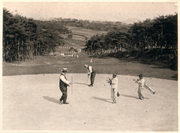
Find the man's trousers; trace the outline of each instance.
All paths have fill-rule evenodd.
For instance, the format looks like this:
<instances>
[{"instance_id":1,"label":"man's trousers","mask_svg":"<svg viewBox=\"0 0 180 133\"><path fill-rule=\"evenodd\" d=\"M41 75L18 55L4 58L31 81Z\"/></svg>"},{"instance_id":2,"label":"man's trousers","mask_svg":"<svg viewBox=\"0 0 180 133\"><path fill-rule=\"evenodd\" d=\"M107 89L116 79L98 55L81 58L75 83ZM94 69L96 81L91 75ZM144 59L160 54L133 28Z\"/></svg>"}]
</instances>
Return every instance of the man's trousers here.
<instances>
[{"instance_id":1,"label":"man's trousers","mask_svg":"<svg viewBox=\"0 0 180 133\"><path fill-rule=\"evenodd\" d=\"M91 83L92 86L94 83L96 73L94 72L92 72L90 77Z\"/></svg>"},{"instance_id":2,"label":"man's trousers","mask_svg":"<svg viewBox=\"0 0 180 133\"><path fill-rule=\"evenodd\" d=\"M63 99L63 103L65 103L67 98L67 87L61 86L60 85L60 89L62 93L62 95L60 99L61 102Z\"/></svg>"},{"instance_id":3,"label":"man's trousers","mask_svg":"<svg viewBox=\"0 0 180 133\"><path fill-rule=\"evenodd\" d=\"M111 88L111 97L114 103L115 101L116 103L117 96L117 92L118 92L116 88Z\"/></svg>"},{"instance_id":4,"label":"man's trousers","mask_svg":"<svg viewBox=\"0 0 180 133\"><path fill-rule=\"evenodd\" d=\"M143 94L144 88L142 87L138 87L138 95L139 99L144 98Z\"/></svg>"}]
</instances>

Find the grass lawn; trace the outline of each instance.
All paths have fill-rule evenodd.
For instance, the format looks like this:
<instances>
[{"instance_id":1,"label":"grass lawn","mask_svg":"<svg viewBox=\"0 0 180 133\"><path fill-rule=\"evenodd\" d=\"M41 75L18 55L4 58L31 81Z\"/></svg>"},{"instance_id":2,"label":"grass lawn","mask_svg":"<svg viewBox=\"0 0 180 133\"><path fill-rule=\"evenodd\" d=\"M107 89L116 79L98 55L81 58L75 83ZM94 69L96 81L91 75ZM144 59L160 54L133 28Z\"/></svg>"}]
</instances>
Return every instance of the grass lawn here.
<instances>
[{"instance_id":1,"label":"grass lawn","mask_svg":"<svg viewBox=\"0 0 180 133\"><path fill-rule=\"evenodd\" d=\"M107 34L107 31L97 31L89 29L79 28L81 27L76 27L68 26L68 29L72 31L73 34L78 34L86 36L88 39L92 36L94 35L98 35L96 34L100 35L105 34L103 35Z\"/></svg>"},{"instance_id":2,"label":"grass lawn","mask_svg":"<svg viewBox=\"0 0 180 133\"><path fill-rule=\"evenodd\" d=\"M80 39L71 39L69 38L67 39L68 38L64 39L64 42L68 44L76 47L81 48L83 47L84 49L85 44L85 40L84 39L78 40ZM76 44L78 45L73 45Z\"/></svg>"},{"instance_id":3,"label":"grass lawn","mask_svg":"<svg viewBox=\"0 0 180 133\"><path fill-rule=\"evenodd\" d=\"M19 63L3 63L3 76L14 75L38 74L51 73L60 73L63 67L67 67L68 68L70 73L86 73L86 70L83 65L86 64L92 65L97 73L102 74L111 74L115 72L119 74L120 75L128 75L137 76L141 73L146 77L151 77L165 79L173 80L177 80L177 71L174 71L167 68L160 68L162 67L156 65L144 64L136 61L132 62L123 60L120 60L116 58L111 57L99 58L92 58L94 62L90 63L90 61L91 57L86 54L87 53L81 52L81 53L78 59L75 57L66 56L66 59L61 56L40 56L33 60L28 61Z\"/></svg>"}]
</instances>

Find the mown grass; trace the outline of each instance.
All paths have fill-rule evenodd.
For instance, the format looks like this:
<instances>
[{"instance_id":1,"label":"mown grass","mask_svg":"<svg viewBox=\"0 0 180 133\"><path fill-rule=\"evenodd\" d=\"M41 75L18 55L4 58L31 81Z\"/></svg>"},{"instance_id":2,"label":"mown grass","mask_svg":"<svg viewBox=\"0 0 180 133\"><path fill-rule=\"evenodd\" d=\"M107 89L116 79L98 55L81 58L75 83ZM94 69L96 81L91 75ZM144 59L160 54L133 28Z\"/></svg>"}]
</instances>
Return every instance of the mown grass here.
<instances>
[{"instance_id":1,"label":"mown grass","mask_svg":"<svg viewBox=\"0 0 180 133\"><path fill-rule=\"evenodd\" d=\"M105 34L103 35L107 34L107 31L96 31L88 29L86 29L78 27L67 26L68 29L72 31L73 34L77 34L86 36L88 39L92 37L90 36L96 35L100 35Z\"/></svg>"},{"instance_id":2,"label":"mown grass","mask_svg":"<svg viewBox=\"0 0 180 133\"><path fill-rule=\"evenodd\" d=\"M73 46L80 47L84 47L85 45L85 40L81 39L83 40L75 39L67 38L63 40L65 41L64 42L71 46L72 45Z\"/></svg>"},{"instance_id":3,"label":"mown grass","mask_svg":"<svg viewBox=\"0 0 180 133\"><path fill-rule=\"evenodd\" d=\"M146 77L151 77L165 79L173 80L177 80L177 72L167 68L162 68L156 65L144 64L137 61L132 61L120 60L116 58L113 57L95 58L89 56L84 52L82 52L79 58L73 57L68 57L64 58L60 56L54 57L56 56L42 56L38 57L34 60L33 60L19 64L11 63L3 63L3 76L12 75L20 75L33 74L37 74L60 73L63 67L69 68L68 69L70 74L71 73L85 73L87 72L85 68L84 69L84 64L88 64L93 66L93 67L97 73L98 74L111 74L115 72L118 74L123 75L128 75L137 76L141 73ZM92 63L90 63L90 58L94 59Z\"/></svg>"}]
</instances>

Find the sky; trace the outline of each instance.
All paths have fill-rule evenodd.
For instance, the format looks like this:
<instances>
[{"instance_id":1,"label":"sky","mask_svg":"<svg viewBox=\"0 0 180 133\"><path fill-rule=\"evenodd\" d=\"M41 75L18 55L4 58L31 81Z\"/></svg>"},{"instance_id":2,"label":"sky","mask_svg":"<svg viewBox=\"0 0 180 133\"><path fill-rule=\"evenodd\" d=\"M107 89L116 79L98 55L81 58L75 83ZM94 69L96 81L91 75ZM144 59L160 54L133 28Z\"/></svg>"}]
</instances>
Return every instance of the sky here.
<instances>
[{"instance_id":1,"label":"sky","mask_svg":"<svg viewBox=\"0 0 180 133\"><path fill-rule=\"evenodd\" d=\"M28 18L39 19L62 18L73 18L78 19L89 20L114 21L118 21L122 22L127 20L130 19L137 19L141 21L145 20L146 19L152 19L159 16L164 15L175 14L175 12L178 12L178 3L176 2L116 2L101 2L96 1L92 2L79 2L75 1L69 2L9 2L3 1L3 7L10 11L12 13L17 13Z\"/></svg>"}]
</instances>

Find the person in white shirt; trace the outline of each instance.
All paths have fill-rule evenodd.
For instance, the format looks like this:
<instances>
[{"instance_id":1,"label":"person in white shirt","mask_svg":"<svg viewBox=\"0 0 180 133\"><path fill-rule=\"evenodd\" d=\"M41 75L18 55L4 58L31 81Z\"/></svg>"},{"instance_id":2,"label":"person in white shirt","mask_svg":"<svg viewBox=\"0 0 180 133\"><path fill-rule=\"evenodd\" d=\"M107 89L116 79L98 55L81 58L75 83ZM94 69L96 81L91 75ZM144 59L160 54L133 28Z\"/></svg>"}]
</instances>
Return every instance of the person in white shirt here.
<instances>
[{"instance_id":1,"label":"person in white shirt","mask_svg":"<svg viewBox=\"0 0 180 133\"><path fill-rule=\"evenodd\" d=\"M88 72L88 77L90 77L91 85L90 83L89 87L93 87L95 77L96 73L93 69L92 66L90 66L86 64L83 66L86 67Z\"/></svg>"},{"instance_id":2,"label":"person in white shirt","mask_svg":"<svg viewBox=\"0 0 180 133\"><path fill-rule=\"evenodd\" d=\"M62 93L62 95L60 99L60 103L63 104L68 104L68 102L66 102L67 98L67 86L70 86L70 82L68 81L66 77L67 69L68 68L63 68L62 72L59 77L59 86L60 90Z\"/></svg>"},{"instance_id":3,"label":"person in white shirt","mask_svg":"<svg viewBox=\"0 0 180 133\"><path fill-rule=\"evenodd\" d=\"M143 92L144 91L145 79L144 79L142 74L140 74L139 77L140 78L135 81L138 83L138 93L137 91L139 99L142 100L144 99Z\"/></svg>"},{"instance_id":4,"label":"person in white shirt","mask_svg":"<svg viewBox=\"0 0 180 133\"><path fill-rule=\"evenodd\" d=\"M111 97L113 101L113 103L116 103L117 102L116 98L117 100L117 96L119 96L118 87L118 80L117 75L115 72L112 76L112 79L110 79L109 78L108 83L110 83L111 87Z\"/></svg>"},{"instance_id":5,"label":"person in white shirt","mask_svg":"<svg viewBox=\"0 0 180 133\"><path fill-rule=\"evenodd\" d=\"M91 57L90 63L94 62L93 61Z\"/></svg>"}]
</instances>

